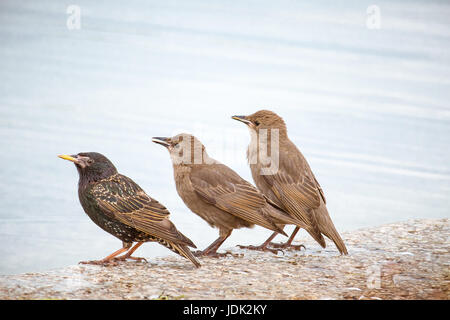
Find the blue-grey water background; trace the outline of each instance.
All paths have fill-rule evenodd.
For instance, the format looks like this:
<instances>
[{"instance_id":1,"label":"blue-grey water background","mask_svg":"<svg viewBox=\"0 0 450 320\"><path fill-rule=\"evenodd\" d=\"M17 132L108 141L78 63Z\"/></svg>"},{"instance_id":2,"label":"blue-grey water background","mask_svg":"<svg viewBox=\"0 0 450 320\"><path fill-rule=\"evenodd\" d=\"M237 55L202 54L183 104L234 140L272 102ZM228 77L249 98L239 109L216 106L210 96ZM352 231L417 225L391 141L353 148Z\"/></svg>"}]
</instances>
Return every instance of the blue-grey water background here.
<instances>
[{"instance_id":1,"label":"blue-grey water background","mask_svg":"<svg viewBox=\"0 0 450 320\"><path fill-rule=\"evenodd\" d=\"M344 231L414 218L450 217L450 3L445 1L375 1L381 13L380 29L368 29L366 11L372 1L129 1L55 1L0 1L0 274L47 270L105 256L121 246L121 242L94 225L84 213L78 201L77 188L78 175L72 163L57 158L58 154L97 151L107 155L122 173L132 178L152 196L167 206L178 229L203 248L217 237L217 232L186 208L176 193L169 156L165 149L151 142L151 137L192 131L204 142L210 155L226 164L251 181L245 154L250 135L244 125L229 118L235 114L248 114L262 108L272 109L286 119L290 136L307 158L326 193L329 211L339 231ZM223 247L262 242L271 232L257 227L235 231ZM67 26L67 7L73 3L81 8L81 29L71 30ZM135 253L148 258L173 254L163 247L149 242ZM298 239L308 237L302 232Z\"/></svg>"}]
</instances>

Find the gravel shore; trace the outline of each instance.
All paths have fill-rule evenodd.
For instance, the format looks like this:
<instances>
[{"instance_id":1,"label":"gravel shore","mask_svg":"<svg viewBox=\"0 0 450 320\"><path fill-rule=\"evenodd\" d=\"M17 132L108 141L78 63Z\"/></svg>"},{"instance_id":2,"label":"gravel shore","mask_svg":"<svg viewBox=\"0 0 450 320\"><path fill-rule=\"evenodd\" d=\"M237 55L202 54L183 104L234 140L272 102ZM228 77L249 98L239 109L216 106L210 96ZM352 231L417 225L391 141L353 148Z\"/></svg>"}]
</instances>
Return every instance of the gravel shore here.
<instances>
[{"instance_id":1,"label":"gravel shore","mask_svg":"<svg viewBox=\"0 0 450 320\"><path fill-rule=\"evenodd\" d=\"M230 248L233 254L224 258L201 258L202 267L196 270L189 261L173 256L154 259L148 263L129 261L107 266L78 265L43 273L29 273L16 275L0 276L0 299L449 299L450 275L450 219L422 219L385 225L341 233L349 251L349 256L340 256L332 243L328 241L326 250L321 248L310 239L301 239L307 250L283 252L276 255L269 252L259 252Z\"/></svg>"}]
</instances>

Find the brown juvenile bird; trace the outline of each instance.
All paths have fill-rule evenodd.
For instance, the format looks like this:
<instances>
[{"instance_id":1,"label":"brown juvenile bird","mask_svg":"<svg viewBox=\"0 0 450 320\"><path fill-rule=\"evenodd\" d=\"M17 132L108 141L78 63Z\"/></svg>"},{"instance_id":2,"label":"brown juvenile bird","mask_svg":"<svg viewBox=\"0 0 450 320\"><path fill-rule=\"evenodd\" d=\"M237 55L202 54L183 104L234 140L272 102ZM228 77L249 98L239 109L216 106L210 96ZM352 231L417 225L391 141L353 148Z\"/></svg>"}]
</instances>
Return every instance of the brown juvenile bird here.
<instances>
[{"instance_id":1,"label":"brown juvenile bird","mask_svg":"<svg viewBox=\"0 0 450 320\"><path fill-rule=\"evenodd\" d=\"M121 240L124 247L101 260L84 262L81 263L101 264L117 260L134 259L139 260L143 259L131 257L132 253L145 242L154 241L159 243L174 252L190 260L197 267L201 266L187 246L196 248L192 241L179 232L169 218L169 211L161 204L147 195L134 181L127 177L118 173L114 165L102 154L94 152L88 152L75 155L59 155L60 158L74 162L79 174L78 194L80 202L84 210L91 220L104 230ZM123 252L128 252L122 256L116 257ZM136 246L132 247L133 242L137 242Z\"/></svg>"},{"instance_id":2,"label":"brown juvenile bird","mask_svg":"<svg viewBox=\"0 0 450 320\"><path fill-rule=\"evenodd\" d=\"M251 140L247 153L252 174L256 186L271 200L278 206L291 215L291 217L306 224L305 229L324 249L326 245L323 235L331 239L335 244L341 254L347 254L347 250L328 213L324 193L305 158L302 154L288 137L286 125L282 118L273 112L262 110L248 116L233 116L232 118L246 124L250 130ZM272 138L278 134L278 147L274 154L276 157L278 150L278 168L269 174L267 174L268 163L260 160L260 149L271 148ZM293 246L291 244L296 234L301 226L297 226L286 244L274 246L283 248ZM276 236L275 232L264 244L265 246ZM260 141L264 141L265 145L260 145ZM262 170L266 170L266 174L261 174Z\"/></svg>"},{"instance_id":3,"label":"brown juvenile bird","mask_svg":"<svg viewBox=\"0 0 450 320\"><path fill-rule=\"evenodd\" d=\"M189 209L201 217L211 226L219 229L219 238L199 254L203 255L220 256L217 251L221 244L230 236L233 229L245 227L251 227L255 224L285 235L287 235L275 224L280 223L295 223L294 219L290 218L287 214L281 211L256 188L228 167L213 159L207 154L204 146L197 138L188 134L180 134L170 138L155 137L151 140L168 148L172 160L177 192Z\"/></svg>"}]
</instances>

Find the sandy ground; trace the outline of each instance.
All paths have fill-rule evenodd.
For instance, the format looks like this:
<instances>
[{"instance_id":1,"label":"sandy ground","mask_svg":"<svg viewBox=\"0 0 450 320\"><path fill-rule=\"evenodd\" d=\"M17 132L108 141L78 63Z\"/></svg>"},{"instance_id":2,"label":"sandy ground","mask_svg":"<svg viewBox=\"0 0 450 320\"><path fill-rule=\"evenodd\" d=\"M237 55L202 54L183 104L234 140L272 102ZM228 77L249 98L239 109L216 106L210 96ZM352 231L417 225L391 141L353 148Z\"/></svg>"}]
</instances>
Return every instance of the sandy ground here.
<instances>
[{"instance_id":1,"label":"sandy ground","mask_svg":"<svg viewBox=\"0 0 450 320\"><path fill-rule=\"evenodd\" d=\"M223 258L201 258L202 268L196 269L186 260L174 256L156 259L146 262L129 261L107 266L78 265L43 273L29 273L16 275L0 276L0 299L200 299L449 299L450 275L450 225L448 219L428 220L414 220L344 233L342 235L349 251L349 256L340 256L331 241L325 250L308 239L300 239L307 250L281 252L277 255L267 252L260 252L231 248L234 255Z\"/></svg>"}]
</instances>

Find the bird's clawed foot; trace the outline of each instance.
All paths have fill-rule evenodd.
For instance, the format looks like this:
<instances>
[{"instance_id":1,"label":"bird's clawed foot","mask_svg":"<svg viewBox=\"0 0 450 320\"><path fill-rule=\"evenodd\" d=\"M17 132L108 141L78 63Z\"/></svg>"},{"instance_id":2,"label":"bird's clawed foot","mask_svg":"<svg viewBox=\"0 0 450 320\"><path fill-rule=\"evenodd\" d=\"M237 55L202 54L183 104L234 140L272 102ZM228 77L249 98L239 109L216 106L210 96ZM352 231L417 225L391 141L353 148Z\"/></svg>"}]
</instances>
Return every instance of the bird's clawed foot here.
<instances>
[{"instance_id":1,"label":"bird's clawed foot","mask_svg":"<svg viewBox=\"0 0 450 320\"><path fill-rule=\"evenodd\" d=\"M125 254L121 256L113 258L112 260L117 261L124 261L128 259L134 260L140 262L144 262L148 263L148 262L145 258L141 257L136 257L130 256Z\"/></svg>"},{"instance_id":2,"label":"bird's clawed foot","mask_svg":"<svg viewBox=\"0 0 450 320\"><path fill-rule=\"evenodd\" d=\"M273 249L268 247L264 245L257 246L249 245L248 246L238 245L239 248L243 249L261 251L268 251L273 253L274 254L278 254L278 252L282 252L284 256L284 252L282 249L276 248Z\"/></svg>"},{"instance_id":3,"label":"bird's clawed foot","mask_svg":"<svg viewBox=\"0 0 450 320\"><path fill-rule=\"evenodd\" d=\"M95 265L110 266L114 266L118 265L118 263L122 261L126 261L127 259L131 259L140 262L148 262L145 258L128 256L126 255L121 255L123 256L116 257L109 259L96 260L86 261L80 261L79 264L88 264Z\"/></svg>"},{"instance_id":4,"label":"bird's clawed foot","mask_svg":"<svg viewBox=\"0 0 450 320\"><path fill-rule=\"evenodd\" d=\"M301 251L301 247L302 248L306 251L306 247L302 244L298 245L294 245L288 242L282 243L272 243L272 241L269 245L273 248L280 249L285 249L290 250Z\"/></svg>"}]
</instances>

